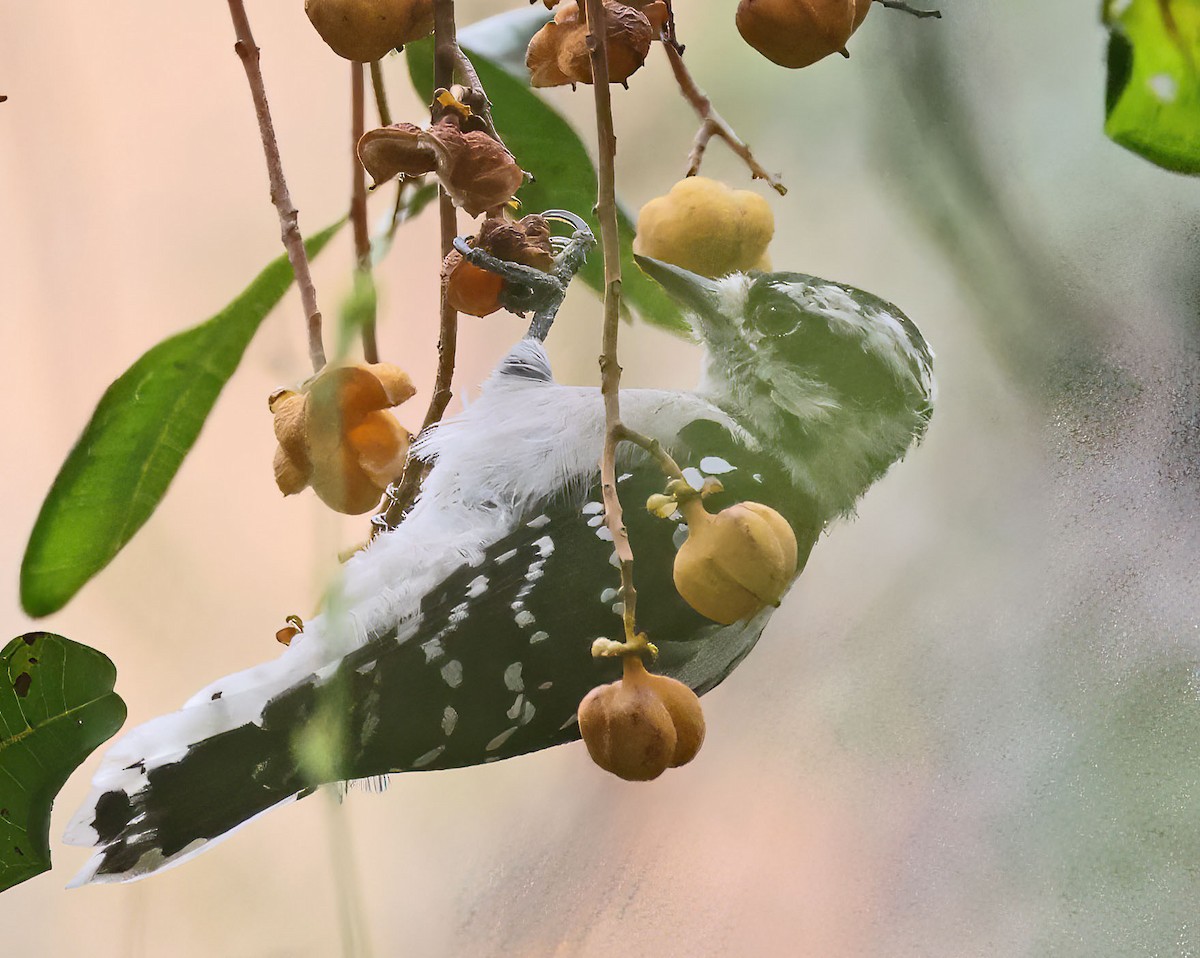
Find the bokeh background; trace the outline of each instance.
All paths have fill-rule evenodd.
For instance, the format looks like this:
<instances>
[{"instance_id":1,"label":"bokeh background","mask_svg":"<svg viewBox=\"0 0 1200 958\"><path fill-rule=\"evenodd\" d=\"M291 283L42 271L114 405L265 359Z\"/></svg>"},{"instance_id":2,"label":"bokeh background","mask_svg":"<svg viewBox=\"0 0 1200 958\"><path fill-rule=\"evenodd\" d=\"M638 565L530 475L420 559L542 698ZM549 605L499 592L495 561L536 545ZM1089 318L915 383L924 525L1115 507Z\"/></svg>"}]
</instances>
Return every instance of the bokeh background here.
<instances>
[{"instance_id":1,"label":"bokeh background","mask_svg":"<svg viewBox=\"0 0 1200 958\"><path fill-rule=\"evenodd\" d=\"M198 860L138 884L63 891L86 853L58 842L96 760L71 777L53 815L54 870L0 896L5 955L304 956L354 951L389 956L921 956L1190 956L1200 953L1200 585L1197 581L1200 408L1198 377L1200 198L1195 182L1153 168L1102 138L1105 37L1094 0L943 0L940 23L877 8L851 44L852 54L796 73L777 69L739 42L730 1L678 7L694 74L790 192L778 199L714 141L704 171L767 194L777 215L774 263L860 285L898 304L920 325L939 355L940 402L927 442L863 499L858 518L828 535L752 657L705 701L710 736L698 761L647 786L628 786L597 771L577 745L476 769L396 777L383 795L318 796L268 815ZM46 627L107 652L134 723L174 708L208 680L277 654L273 635L288 612L309 613L340 548L362 537L363 521L331 519L310 495L283 501L272 484L269 392L307 373L302 317L292 294L262 328L159 511L119 558L62 612L32 624L16 604L19 557L45 491L103 389L149 345L216 312L279 250L258 138L225 4L86 3L0 4L0 245L4 530L0 545L4 637ZM349 191L348 67L321 46L299 3L249 2L290 185L308 232L343 215ZM695 124L659 54L616 98L620 194L631 209L667 189L682 172ZM382 269L382 356L408 367L423 390L406 416L415 425L429 392L436 335L436 222L432 212L406 226ZM628 384L689 385L699 365L693 347L635 325L622 342ZM550 342L560 380L595 382L600 306L577 289ZM523 325L501 317L465 321L456 389L468 398ZM316 263L318 290L328 312L347 291L352 254L345 234ZM399 56L385 65L397 118L421 118ZM590 96L558 89L549 95L591 139ZM500 11L495 5L463 1L463 24Z\"/></svg>"}]
</instances>

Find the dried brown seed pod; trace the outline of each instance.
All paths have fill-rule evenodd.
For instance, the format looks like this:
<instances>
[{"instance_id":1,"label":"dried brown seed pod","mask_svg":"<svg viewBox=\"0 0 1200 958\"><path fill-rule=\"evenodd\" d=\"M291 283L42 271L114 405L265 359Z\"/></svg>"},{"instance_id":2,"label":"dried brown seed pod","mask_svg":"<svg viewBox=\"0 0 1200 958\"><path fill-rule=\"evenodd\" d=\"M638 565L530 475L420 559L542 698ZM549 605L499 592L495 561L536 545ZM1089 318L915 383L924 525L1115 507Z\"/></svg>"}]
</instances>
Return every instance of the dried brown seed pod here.
<instances>
[{"instance_id":1,"label":"dried brown seed pod","mask_svg":"<svg viewBox=\"0 0 1200 958\"><path fill-rule=\"evenodd\" d=\"M727 508L716 515L709 514L698 497L690 497L679 503L688 525L688 537L677 553L674 565L674 581L679 594L699 613L721 624L731 624L755 614L768 604L777 604L795 575L798 555L795 534L785 518L775 510L756 502L743 502Z\"/></svg>"},{"instance_id":2,"label":"dried brown seed pod","mask_svg":"<svg viewBox=\"0 0 1200 958\"><path fill-rule=\"evenodd\" d=\"M854 12L851 33L853 34L859 27L865 19L871 8L873 0L854 0Z\"/></svg>"},{"instance_id":3,"label":"dried brown seed pod","mask_svg":"<svg viewBox=\"0 0 1200 958\"><path fill-rule=\"evenodd\" d=\"M311 485L319 497L334 510L348 514L366 513L377 504L386 486L398 476L403 467L411 436L390 413L383 411L410 398L415 391L408 376L396 366L384 363L325 368L298 391L282 390L272 395L269 403L279 444L274 458L275 481L284 495L292 495Z\"/></svg>"},{"instance_id":4,"label":"dried brown seed pod","mask_svg":"<svg viewBox=\"0 0 1200 958\"><path fill-rule=\"evenodd\" d=\"M373 181L373 185L377 186L397 176L417 176L436 171L437 157L431 146L422 139L423 130L415 124L404 122L368 131L359 139L357 151L360 162Z\"/></svg>"},{"instance_id":5,"label":"dried brown seed pod","mask_svg":"<svg viewBox=\"0 0 1200 958\"><path fill-rule=\"evenodd\" d=\"M512 155L504 146L481 130L464 131L460 128L461 118L448 114L429 129L422 129L408 122L369 131L359 140L358 151L360 161L377 186L397 175L418 175L435 171L455 204L473 216L501 207L509 201L523 182L524 174Z\"/></svg>"},{"instance_id":6,"label":"dried brown seed pod","mask_svg":"<svg viewBox=\"0 0 1200 958\"><path fill-rule=\"evenodd\" d=\"M784 67L797 68L808 66L833 53L842 51L853 30L856 13L856 0L741 0L736 11L736 25L743 39L770 60Z\"/></svg>"},{"instance_id":7,"label":"dried brown seed pod","mask_svg":"<svg viewBox=\"0 0 1200 958\"><path fill-rule=\"evenodd\" d=\"M578 712L580 731L593 761L602 768L628 781L647 781L656 778L669 767L685 764L696 755L704 738L704 723L698 700L691 690L675 680L647 673L639 657L625 658L623 678L616 682L593 689L581 702Z\"/></svg>"},{"instance_id":8,"label":"dried brown seed pod","mask_svg":"<svg viewBox=\"0 0 1200 958\"><path fill-rule=\"evenodd\" d=\"M335 53L344 58L359 62L371 62L379 59L392 50L429 35L433 29L433 0L305 0L305 11L316 30Z\"/></svg>"},{"instance_id":9,"label":"dried brown seed pod","mask_svg":"<svg viewBox=\"0 0 1200 958\"><path fill-rule=\"evenodd\" d=\"M546 87L577 83L591 84L592 80L590 54L587 46L588 26L582 18L577 0L564 0L556 6L554 20L547 24L533 37L527 50L526 62L531 74L531 86ZM644 64L653 39L658 36L666 19L666 6L658 0L647 4L642 9L612 0L604 0L609 82L623 83Z\"/></svg>"}]
</instances>

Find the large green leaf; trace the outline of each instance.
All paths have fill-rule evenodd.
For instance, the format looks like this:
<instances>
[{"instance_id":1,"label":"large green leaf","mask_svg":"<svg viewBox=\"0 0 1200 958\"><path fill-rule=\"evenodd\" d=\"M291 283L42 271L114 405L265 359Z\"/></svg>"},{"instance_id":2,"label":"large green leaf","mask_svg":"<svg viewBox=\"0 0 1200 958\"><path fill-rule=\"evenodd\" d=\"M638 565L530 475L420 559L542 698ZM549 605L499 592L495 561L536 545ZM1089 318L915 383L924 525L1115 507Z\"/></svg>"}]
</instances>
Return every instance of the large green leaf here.
<instances>
[{"instance_id":1,"label":"large green leaf","mask_svg":"<svg viewBox=\"0 0 1200 958\"><path fill-rule=\"evenodd\" d=\"M1107 117L1104 131L1114 141L1162 167L1182 173L1200 174L1200 0L1106 0L1103 17L1112 31L1108 61Z\"/></svg>"},{"instance_id":2,"label":"large green leaf","mask_svg":"<svg viewBox=\"0 0 1200 958\"><path fill-rule=\"evenodd\" d=\"M50 869L48 832L53 801L71 773L94 749L117 732L126 718L126 705L113 690L117 671L106 655L52 633L33 632L12 640L0 654L0 892Z\"/></svg>"},{"instance_id":3,"label":"large green leaf","mask_svg":"<svg viewBox=\"0 0 1200 958\"><path fill-rule=\"evenodd\" d=\"M155 345L109 387L58 474L39 513L22 561L20 589L22 606L32 616L42 616L60 609L87 581L107 565L154 512L261 322L289 288L294 275L285 255L268 265L241 295L210 320ZM308 239L309 256L318 254L340 227L341 221Z\"/></svg>"},{"instance_id":4,"label":"large green leaf","mask_svg":"<svg viewBox=\"0 0 1200 958\"><path fill-rule=\"evenodd\" d=\"M483 54L469 47L470 29L462 35L465 48L493 105L493 117L498 132L524 169L533 174L536 180L523 186L518 195L525 209L533 213L552 208L566 209L584 218L599 236L598 224L593 211L597 195L597 173L586 148L568 122L533 92L525 78L517 78ZM634 227L625 211L619 211L623 302L646 321L680 332L689 328L677 307L634 263L632 251ZM431 41L425 40L405 46L411 78L421 97L432 98L433 54ZM596 291L603 289L602 257L593 255L579 276Z\"/></svg>"}]
</instances>

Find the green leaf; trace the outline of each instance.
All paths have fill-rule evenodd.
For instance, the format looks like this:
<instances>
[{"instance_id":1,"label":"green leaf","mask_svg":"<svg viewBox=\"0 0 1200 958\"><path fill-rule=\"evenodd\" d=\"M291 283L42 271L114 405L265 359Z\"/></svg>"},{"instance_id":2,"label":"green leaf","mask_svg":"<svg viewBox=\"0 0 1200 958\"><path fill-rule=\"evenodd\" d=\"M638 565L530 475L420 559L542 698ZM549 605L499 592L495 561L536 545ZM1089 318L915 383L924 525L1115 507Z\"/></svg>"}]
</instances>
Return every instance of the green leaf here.
<instances>
[{"instance_id":1,"label":"green leaf","mask_svg":"<svg viewBox=\"0 0 1200 958\"><path fill-rule=\"evenodd\" d=\"M126 717L126 705L113 690L116 671L111 661L98 651L51 633L32 632L12 640L0 654L0 892L50 869L49 830L52 803L71 773L100 745L119 730Z\"/></svg>"},{"instance_id":2,"label":"green leaf","mask_svg":"<svg viewBox=\"0 0 1200 958\"><path fill-rule=\"evenodd\" d=\"M1200 174L1200 0L1106 0L1103 17L1112 31L1108 57L1107 112L1105 132L1112 140L1164 168L1183 173Z\"/></svg>"},{"instance_id":3,"label":"green leaf","mask_svg":"<svg viewBox=\"0 0 1200 958\"><path fill-rule=\"evenodd\" d=\"M585 146L566 120L534 93L524 78L518 79L475 50L466 50L493 105L493 118L498 132L523 168L533 174L536 180L522 187L518 195L526 212L536 212L556 208L568 210L582 217L599 237L599 228L593 210L597 195L597 173ZM619 209L619 219L623 301L644 320L679 332L689 328L678 308L659 287L636 267L632 251L634 228L628 214ZM410 74L418 93L428 101L432 98L433 57L431 40L405 45ZM579 275L588 285L599 292L603 288L602 258L594 254Z\"/></svg>"},{"instance_id":4,"label":"green leaf","mask_svg":"<svg viewBox=\"0 0 1200 958\"><path fill-rule=\"evenodd\" d=\"M262 271L246 290L216 316L151 348L107 389L82 434L57 475L38 516L22 561L20 589L22 607L32 616L44 616L61 608L82 586L109 563L153 513L197 437L222 388L238 366L244 352L263 319L281 299L294 278L286 256L281 256ZM307 240L310 256L316 256L341 226L340 222Z\"/></svg>"}]
</instances>

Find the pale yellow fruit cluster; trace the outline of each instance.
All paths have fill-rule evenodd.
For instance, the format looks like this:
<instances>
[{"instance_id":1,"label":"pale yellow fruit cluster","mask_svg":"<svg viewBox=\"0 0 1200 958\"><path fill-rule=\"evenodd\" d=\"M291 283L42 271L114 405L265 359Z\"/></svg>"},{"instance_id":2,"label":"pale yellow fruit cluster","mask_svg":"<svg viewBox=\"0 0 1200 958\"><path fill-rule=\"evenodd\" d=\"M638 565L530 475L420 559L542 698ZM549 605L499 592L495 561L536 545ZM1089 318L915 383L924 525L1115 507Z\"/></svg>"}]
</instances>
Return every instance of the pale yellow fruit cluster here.
<instances>
[{"instance_id":1,"label":"pale yellow fruit cluster","mask_svg":"<svg viewBox=\"0 0 1200 958\"><path fill-rule=\"evenodd\" d=\"M634 249L639 254L673 264L707 277L719 277L734 272L765 268L767 248L774 234L774 217L767 200L754 192L733 189L721 182L703 176L690 176L676 183L666 195L649 201L639 212Z\"/></svg>"}]
</instances>

